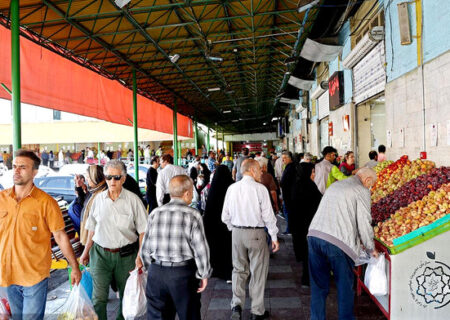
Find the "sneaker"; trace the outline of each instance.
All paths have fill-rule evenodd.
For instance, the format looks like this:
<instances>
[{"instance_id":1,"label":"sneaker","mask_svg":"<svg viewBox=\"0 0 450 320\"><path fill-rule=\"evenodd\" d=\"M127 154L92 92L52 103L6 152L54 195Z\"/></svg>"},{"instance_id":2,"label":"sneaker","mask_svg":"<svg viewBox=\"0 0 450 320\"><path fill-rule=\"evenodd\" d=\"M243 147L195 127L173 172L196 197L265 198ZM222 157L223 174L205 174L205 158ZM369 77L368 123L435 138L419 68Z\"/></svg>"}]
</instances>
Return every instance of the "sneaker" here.
<instances>
[{"instance_id":1,"label":"sneaker","mask_svg":"<svg viewBox=\"0 0 450 320\"><path fill-rule=\"evenodd\" d=\"M282 234L286 236L292 236L292 234L288 232L283 232Z\"/></svg>"},{"instance_id":2,"label":"sneaker","mask_svg":"<svg viewBox=\"0 0 450 320\"><path fill-rule=\"evenodd\" d=\"M265 311L263 315L256 315L252 313L250 317L251 320L259 320L268 319L270 314L269 315L269 311Z\"/></svg>"},{"instance_id":3,"label":"sneaker","mask_svg":"<svg viewBox=\"0 0 450 320\"><path fill-rule=\"evenodd\" d=\"M226 280L227 285L228 284L232 284L232 280Z\"/></svg>"},{"instance_id":4,"label":"sneaker","mask_svg":"<svg viewBox=\"0 0 450 320\"><path fill-rule=\"evenodd\" d=\"M231 320L241 320L242 310L241 305L240 307L239 305L232 308L232 313L230 319Z\"/></svg>"}]
</instances>

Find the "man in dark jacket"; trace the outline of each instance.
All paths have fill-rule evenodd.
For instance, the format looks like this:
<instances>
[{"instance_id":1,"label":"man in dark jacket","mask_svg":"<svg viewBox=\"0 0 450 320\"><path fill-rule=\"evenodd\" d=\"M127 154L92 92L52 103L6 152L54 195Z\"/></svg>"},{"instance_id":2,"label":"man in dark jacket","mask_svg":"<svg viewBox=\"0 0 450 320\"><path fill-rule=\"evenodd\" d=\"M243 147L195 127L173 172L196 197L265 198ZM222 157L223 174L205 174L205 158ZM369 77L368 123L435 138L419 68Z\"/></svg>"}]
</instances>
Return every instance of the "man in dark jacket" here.
<instances>
[{"instance_id":1,"label":"man in dark jacket","mask_svg":"<svg viewBox=\"0 0 450 320\"><path fill-rule=\"evenodd\" d=\"M150 164L151 166L147 172L146 183L147 187L146 190L146 194L147 202L149 206L149 213L158 206L156 196L156 183L158 175L157 168L158 170L159 164L159 156L155 156L151 158Z\"/></svg>"}]
</instances>

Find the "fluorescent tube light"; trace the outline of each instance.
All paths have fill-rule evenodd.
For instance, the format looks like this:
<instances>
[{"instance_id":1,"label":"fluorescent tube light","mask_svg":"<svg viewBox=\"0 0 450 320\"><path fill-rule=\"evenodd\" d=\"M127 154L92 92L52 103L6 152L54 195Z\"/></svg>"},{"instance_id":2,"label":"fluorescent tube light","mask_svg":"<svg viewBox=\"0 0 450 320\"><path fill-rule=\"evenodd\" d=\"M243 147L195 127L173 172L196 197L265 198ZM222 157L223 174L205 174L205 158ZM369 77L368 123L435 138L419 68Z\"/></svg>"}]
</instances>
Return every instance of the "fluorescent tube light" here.
<instances>
[{"instance_id":1,"label":"fluorescent tube light","mask_svg":"<svg viewBox=\"0 0 450 320\"><path fill-rule=\"evenodd\" d=\"M317 5L320 1L321 0L315 0L311 2L298 8L298 12L300 13L305 11Z\"/></svg>"}]
</instances>

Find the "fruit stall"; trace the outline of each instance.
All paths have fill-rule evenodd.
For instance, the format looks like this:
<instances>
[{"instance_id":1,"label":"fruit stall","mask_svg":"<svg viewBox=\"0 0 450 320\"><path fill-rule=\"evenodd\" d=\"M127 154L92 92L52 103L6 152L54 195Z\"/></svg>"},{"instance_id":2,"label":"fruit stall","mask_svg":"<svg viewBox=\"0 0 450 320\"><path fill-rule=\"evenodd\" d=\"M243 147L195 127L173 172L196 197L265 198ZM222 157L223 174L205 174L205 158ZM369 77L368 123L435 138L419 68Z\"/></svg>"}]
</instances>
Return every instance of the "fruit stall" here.
<instances>
[{"instance_id":1,"label":"fruit stall","mask_svg":"<svg viewBox=\"0 0 450 320\"><path fill-rule=\"evenodd\" d=\"M377 250L385 254L389 292L386 296L373 296L364 284L363 267L358 267L355 271L357 275L357 294L365 290L388 319L449 319L450 305L450 238L450 207L450 167L436 168L432 161L419 159L412 161L405 155L395 162L386 161L376 166L378 179L372 190L372 218L374 226L375 243Z\"/></svg>"}]
</instances>

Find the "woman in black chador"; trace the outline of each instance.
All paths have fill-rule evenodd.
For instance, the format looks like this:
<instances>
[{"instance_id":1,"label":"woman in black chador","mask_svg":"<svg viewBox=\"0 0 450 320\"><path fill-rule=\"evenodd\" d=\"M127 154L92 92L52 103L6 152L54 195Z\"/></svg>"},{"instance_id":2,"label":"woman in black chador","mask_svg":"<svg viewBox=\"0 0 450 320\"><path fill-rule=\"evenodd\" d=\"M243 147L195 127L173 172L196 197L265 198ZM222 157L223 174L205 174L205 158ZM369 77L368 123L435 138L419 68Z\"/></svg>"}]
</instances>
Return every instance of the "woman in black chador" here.
<instances>
[{"instance_id":1,"label":"woman in black chador","mask_svg":"<svg viewBox=\"0 0 450 320\"><path fill-rule=\"evenodd\" d=\"M213 269L213 276L226 280L231 280L232 266L231 232L228 230L226 225L222 222L221 217L225 196L228 188L234 181L228 167L224 165L221 165L216 168L211 184L206 204L204 216L204 225L206 237L210 248L210 262Z\"/></svg>"},{"instance_id":2,"label":"woman in black chador","mask_svg":"<svg viewBox=\"0 0 450 320\"><path fill-rule=\"evenodd\" d=\"M314 164L305 162L297 165L296 180L292 192L293 212L289 217L289 230L291 231L294 250L297 262L302 261L303 271L301 279L302 286L309 286L308 252L307 235L309 226L318 207L321 200L322 194L318 189L314 181Z\"/></svg>"}]
</instances>

